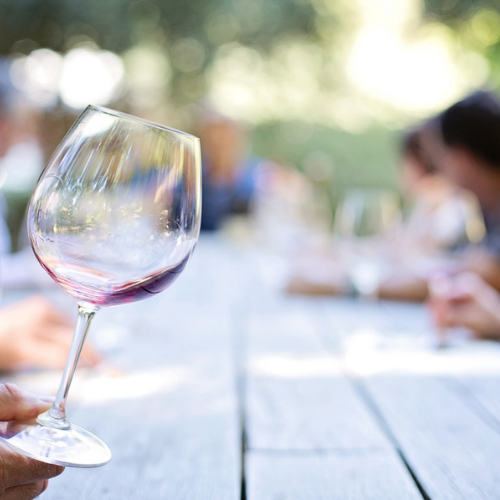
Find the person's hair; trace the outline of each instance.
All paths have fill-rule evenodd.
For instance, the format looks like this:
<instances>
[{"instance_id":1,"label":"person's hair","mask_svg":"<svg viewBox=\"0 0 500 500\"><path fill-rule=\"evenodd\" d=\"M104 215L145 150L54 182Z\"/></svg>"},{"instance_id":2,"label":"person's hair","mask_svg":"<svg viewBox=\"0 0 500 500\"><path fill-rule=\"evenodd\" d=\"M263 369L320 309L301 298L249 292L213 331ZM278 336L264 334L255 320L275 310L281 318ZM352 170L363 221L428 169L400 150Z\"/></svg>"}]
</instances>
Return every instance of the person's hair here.
<instances>
[{"instance_id":1,"label":"person's hair","mask_svg":"<svg viewBox=\"0 0 500 500\"><path fill-rule=\"evenodd\" d=\"M403 135L401 142L401 155L414 158L422 168L423 171L428 174L434 173L436 170L435 166L426 154L422 145L422 140L421 136L426 126L425 124L422 125L409 130Z\"/></svg>"},{"instance_id":2,"label":"person's hair","mask_svg":"<svg viewBox=\"0 0 500 500\"><path fill-rule=\"evenodd\" d=\"M469 95L451 106L438 115L439 126L443 142L449 147L462 147L493 168L500 169L500 99L493 91L479 90Z\"/></svg>"}]
</instances>

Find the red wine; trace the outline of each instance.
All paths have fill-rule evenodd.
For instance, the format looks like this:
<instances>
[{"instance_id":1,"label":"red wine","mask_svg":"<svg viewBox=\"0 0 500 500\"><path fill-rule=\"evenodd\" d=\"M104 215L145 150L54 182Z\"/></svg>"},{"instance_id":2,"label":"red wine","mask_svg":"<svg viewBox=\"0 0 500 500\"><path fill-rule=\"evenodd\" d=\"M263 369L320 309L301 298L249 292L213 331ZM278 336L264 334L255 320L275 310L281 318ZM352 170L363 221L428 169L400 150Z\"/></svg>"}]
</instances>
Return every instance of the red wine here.
<instances>
[{"instance_id":1,"label":"red wine","mask_svg":"<svg viewBox=\"0 0 500 500\"><path fill-rule=\"evenodd\" d=\"M143 279L117 285L103 284L91 284L84 282L91 280L85 279L79 280L75 275L89 278L106 277L102 274L87 268L72 266L71 271L72 279L68 278L64 272L51 270L42 260L38 259L46 271L62 288L79 302L83 302L101 306L109 306L142 300L159 293L171 285L183 270L189 258L190 253L179 263L160 272ZM51 266L56 270L56 266Z\"/></svg>"}]
</instances>

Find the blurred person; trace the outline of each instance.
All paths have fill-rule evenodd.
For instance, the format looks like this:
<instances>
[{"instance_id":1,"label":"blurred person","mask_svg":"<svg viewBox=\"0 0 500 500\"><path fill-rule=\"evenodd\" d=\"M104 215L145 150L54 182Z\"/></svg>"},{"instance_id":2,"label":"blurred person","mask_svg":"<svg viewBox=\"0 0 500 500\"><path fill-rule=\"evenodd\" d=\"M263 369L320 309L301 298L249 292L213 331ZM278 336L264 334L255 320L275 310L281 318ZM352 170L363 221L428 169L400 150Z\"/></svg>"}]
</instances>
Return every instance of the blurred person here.
<instances>
[{"instance_id":1,"label":"blurred person","mask_svg":"<svg viewBox=\"0 0 500 500\"><path fill-rule=\"evenodd\" d=\"M30 111L18 91L4 83L0 85L0 177L2 177L2 191L6 192L11 188L15 194L14 205L21 213L9 214L9 207L4 195L0 191L0 271L2 286L16 288L38 284L49 283L49 279L41 269L28 246L27 234L24 230L21 235L25 239L17 238L18 227L9 227L7 223L7 216L11 215L17 222L19 226L24 222L25 200L36 181L43 167L43 156L37 144L36 131L36 113ZM12 249L19 246L23 247L18 252Z\"/></svg>"},{"instance_id":2,"label":"blurred person","mask_svg":"<svg viewBox=\"0 0 500 500\"><path fill-rule=\"evenodd\" d=\"M484 219L485 237L462 257L459 269L476 272L488 283L496 289L500 291L500 113L500 100L496 94L490 91L481 90L473 93L449 107L434 119L424 135L424 146L440 173L454 185L471 191L477 197Z\"/></svg>"},{"instance_id":3,"label":"blurred person","mask_svg":"<svg viewBox=\"0 0 500 500\"><path fill-rule=\"evenodd\" d=\"M13 143L15 135L13 123L14 103L8 90L0 86L0 160L4 157ZM0 255L8 254L11 248L11 240L9 228L6 222L7 210L7 204L4 197L0 192Z\"/></svg>"},{"instance_id":4,"label":"blurred person","mask_svg":"<svg viewBox=\"0 0 500 500\"><path fill-rule=\"evenodd\" d=\"M421 130L420 125L406 133L401 140L400 159L401 164L400 181L406 204L411 206L410 216L404 225L390 231L387 243L390 251L387 255L387 265L377 284L377 288L372 294L384 298L414 300L421 300L427 293L425 283L417 277L413 264L415 254L421 255L430 246L434 247L437 242L432 241L428 230L429 214L433 212L443 199L448 198L450 186L442 177L435 174L435 170L423 153L420 142ZM352 249L342 251L336 240L334 246L328 250L328 257L316 255L315 259L321 262L322 272L318 272L313 275L303 274L294 276L286 288L287 292L317 295L342 295L349 294L355 290L348 268L348 263ZM339 205L336 211L336 222L342 214L343 206ZM347 218L352 224L354 221L353 214L346 213Z\"/></svg>"},{"instance_id":5,"label":"blurred person","mask_svg":"<svg viewBox=\"0 0 500 500\"><path fill-rule=\"evenodd\" d=\"M431 119L414 128L405 134L402 141L401 158L401 185L405 203L410 207L407 215L401 227L398 239L397 258L393 264L391 273L379 287L378 294L379 298L421 301L425 299L428 293L428 278L438 270L459 268L461 260L471 247L479 243L485 235L485 227L481 211L475 195L462 187L455 186L437 167L433 159L424 148L424 138L434 126L435 119Z\"/></svg>"},{"instance_id":6,"label":"blurred person","mask_svg":"<svg viewBox=\"0 0 500 500\"><path fill-rule=\"evenodd\" d=\"M433 157L424 147L424 137L435 125L435 118L408 131L401 140L401 177L400 181L405 205L410 207L408 214L398 230L396 238L392 237L390 245L392 253L388 257L389 264L383 277L378 284L376 294L379 299L422 301L428 296L428 278L438 269L459 269L462 264L462 258L471 254L466 251L483 238L485 231L482 215L475 196L465 190L466 186L457 186L442 172L438 169ZM297 293L322 294L339 295L350 291L353 287L346 285L346 278L341 274L342 263L333 263L337 257L332 253L329 266L330 271L323 275L322 283L318 282L314 283L306 277L300 280L300 286L296 286L297 279L287 290ZM332 282L325 283L326 278Z\"/></svg>"},{"instance_id":7,"label":"blurred person","mask_svg":"<svg viewBox=\"0 0 500 500\"><path fill-rule=\"evenodd\" d=\"M201 141L202 159L202 213L201 230L215 230L220 228L224 222L231 214L240 213L246 214L250 211L251 201L254 195L256 170L259 160L248 155L246 132L240 124L223 116L214 114L202 117L200 128L197 133Z\"/></svg>"},{"instance_id":8,"label":"blurred person","mask_svg":"<svg viewBox=\"0 0 500 500\"><path fill-rule=\"evenodd\" d=\"M0 500L30 500L39 496L48 486L49 479L59 475L64 471L64 467L45 463L29 458L13 451L4 444L0 442ZM28 421L35 418L50 407L52 400L44 399L23 391L13 384L3 383L0 387L0 421L4 422L17 421Z\"/></svg>"},{"instance_id":9,"label":"blurred person","mask_svg":"<svg viewBox=\"0 0 500 500\"><path fill-rule=\"evenodd\" d=\"M0 309L0 370L6 371L29 368L61 368L65 363L72 336L72 322L61 312L55 309L51 302L40 296L35 296L4 309ZM4 214L0 214L0 249L1 263L0 268L1 284L5 284L5 275L9 273L12 284L22 281L33 284L39 274L43 274L30 249L22 254L10 254L10 236ZM16 108L15 95L8 89L0 87L0 159L4 156L14 141L14 125ZM96 350L89 344L84 349L81 360L84 365L93 366L98 362L100 357ZM0 202L4 201L0 195Z\"/></svg>"},{"instance_id":10,"label":"blurred person","mask_svg":"<svg viewBox=\"0 0 500 500\"><path fill-rule=\"evenodd\" d=\"M454 187L467 190L473 194L477 200L482 214L484 237L474 244L469 244L456 259L444 260L422 277L416 276L405 284L414 290L421 287L421 294L416 294L418 298L424 299L428 291L428 283L434 273L443 274L450 276L463 272L474 272L496 290L500 290L500 104L500 100L494 92L481 90L472 93L449 107L428 122L421 136L422 151L425 157L431 160L437 171Z\"/></svg>"},{"instance_id":11,"label":"blurred person","mask_svg":"<svg viewBox=\"0 0 500 500\"><path fill-rule=\"evenodd\" d=\"M407 132L403 138L402 145L401 185L407 212L402 228L402 235L408 249L428 255L448 253L458 249L467 243L480 241L484 235L484 226L477 201L472 193L459 189L440 173L430 159L426 157L422 144L422 136L428 125L424 124Z\"/></svg>"}]
</instances>

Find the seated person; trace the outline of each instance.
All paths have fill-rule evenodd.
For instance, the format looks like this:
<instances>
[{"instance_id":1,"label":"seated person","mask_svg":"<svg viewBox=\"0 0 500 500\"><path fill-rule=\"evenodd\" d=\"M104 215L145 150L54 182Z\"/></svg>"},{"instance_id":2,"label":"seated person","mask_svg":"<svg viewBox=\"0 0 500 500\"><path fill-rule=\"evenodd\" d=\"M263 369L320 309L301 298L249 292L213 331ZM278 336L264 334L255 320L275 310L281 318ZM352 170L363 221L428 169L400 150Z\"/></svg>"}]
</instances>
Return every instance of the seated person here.
<instances>
[{"instance_id":1,"label":"seated person","mask_svg":"<svg viewBox=\"0 0 500 500\"><path fill-rule=\"evenodd\" d=\"M403 147L403 189L411 208L399 235L397 258L391 273L380 285L378 293L379 298L423 301L428 293L427 279L437 271L460 269L470 257L472 248L477 250L485 236L486 230L482 212L475 194L469 191L466 186L459 186L438 167L438 163L424 149L424 138L435 125L437 118L424 124L407 135Z\"/></svg>"},{"instance_id":2,"label":"seated person","mask_svg":"<svg viewBox=\"0 0 500 500\"><path fill-rule=\"evenodd\" d=\"M245 134L243 128L235 122L222 116L217 115L204 118L198 134L201 140L202 154L202 213L201 230L218 230L229 215L236 213L248 213L255 188L255 174L258 161L254 158L247 156Z\"/></svg>"},{"instance_id":3,"label":"seated person","mask_svg":"<svg viewBox=\"0 0 500 500\"><path fill-rule=\"evenodd\" d=\"M406 133L401 143L401 186L407 200L405 204L411 207L409 215L402 223L398 225L398 217L394 217L394 226L384 238L387 242L380 241L380 247L387 250L387 255L381 255L378 260L386 262L375 293L379 297L388 299L423 300L428 290L419 275L426 266L428 259L438 256L457 244L464 230L460 214L462 201L448 181L436 172L435 168L424 154L421 143L422 126ZM306 274L294 277L287 287L289 293L342 295L351 291L348 261L354 257L344 255L337 243L330 251L329 259L316 255L316 260L321 262L322 272L317 277Z\"/></svg>"},{"instance_id":4,"label":"seated person","mask_svg":"<svg viewBox=\"0 0 500 500\"><path fill-rule=\"evenodd\" d=\"M64 366L72 337L72 322L54 308L50 302L39 295L0 310L0 371L7 371L28 368L60 368ZM10 235L2 213L4 199L0 197L0 285L4 286L8 280L10 285L39 282L39 275L45 275L30 250L22 254L10 254ZM14 104L15 100L8 89L0 87L0 159L4 156L14 140L13 136L15 111ZM99 359L97 351L88 344L82 353L81 362L88 366L95 365ZM48 276L42 277L52 283Z\"/></svg>"},{"instance_id":5,"label":"seated person","mask_svg":"<svg viewBox=\"0 0 500 500\"><path fill-rule=\"evenodd\" d=\"M412 130L407 134L403 142L402 167L402 187L405 198L405 206L407 214L402 229L402 238L407 246L406 250L421 252L424 255L439 255L450 253L469 243L478 243L484 236L485 230L482 215L475 196L468 192L457 188L446 178L437 171L435 165L431 163L422 150L421 136L426 126Z\"/></svg>"},{"instance_id":6,"label":"seated person","mask_svg":"<svg viewBox=\"0 0 500 500\"><path fill-rule=\"evenodd\" d=\"M478 274L495 289L500 290L500 140L500 100L493 92L477 91L445 110L432 121L423 138L424 147L440 172L456 186L469 190L477 197L484 219L485 227L485 237L462 256L459 268L465 271L472 271Z\"/></svg>"},{"instance_id":7,"label":"seated person","mask_svg":"<svg viewBox=\"0 0 500 500\"><path fill-rule=\"evenodd\" d=\"M408 272L404 269L397 269L379 286L378 297L390 299L423 300L428 296L428 280L434 271L453 273L467 271L475 272L494 288L500 291L500 140L500 99L492 92L478 91L449 107L433 119L426 123L420 134L422 158L430 160L439 174L454 186L470 191L477 198L484 220L484 237L478 243L469 245L457 258L436 262L434 268L430 267L424 272Z\"/></svg>"}]
</instances>

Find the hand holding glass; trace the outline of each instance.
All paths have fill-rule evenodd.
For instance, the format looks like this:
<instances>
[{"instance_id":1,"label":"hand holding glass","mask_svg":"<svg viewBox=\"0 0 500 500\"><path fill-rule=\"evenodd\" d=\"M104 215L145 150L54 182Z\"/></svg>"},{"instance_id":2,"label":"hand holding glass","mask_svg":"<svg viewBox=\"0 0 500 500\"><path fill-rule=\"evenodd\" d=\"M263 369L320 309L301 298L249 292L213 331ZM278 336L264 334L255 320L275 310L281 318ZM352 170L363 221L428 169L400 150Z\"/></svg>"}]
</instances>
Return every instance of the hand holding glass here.
<instances>
[{"instance_id":1,"label":"hand holding glass","mask_svg":"<svg viewBox=\"0 0 500 500\"><path fill-rule=\"evenodd\" d=\"M91 433L70 423L66 417L65 406L70 385L90 322L100 307L141 300L155 295L169 286L184 268L196 244L200 227L201 154L198 139L185 133L107 109L89 106L77 120L56 151L39 179L29 206L28 227L32 247L41 265L62 288L77 300L79 313L73 341L55 403L47 412L39 416L36 424L0 423L0 437L12 448L35 459L65 466L96 467L109 461L111 454L106 444Z\"/></svg>"}]
</instances>

